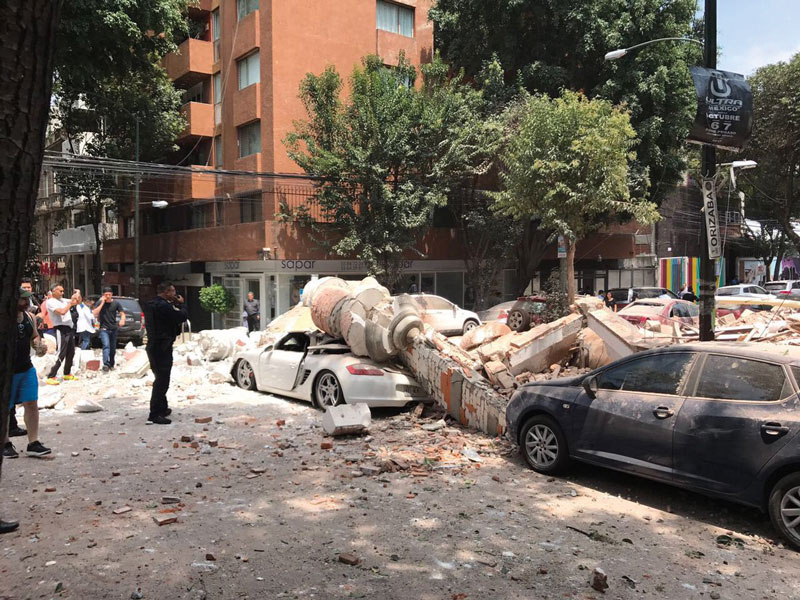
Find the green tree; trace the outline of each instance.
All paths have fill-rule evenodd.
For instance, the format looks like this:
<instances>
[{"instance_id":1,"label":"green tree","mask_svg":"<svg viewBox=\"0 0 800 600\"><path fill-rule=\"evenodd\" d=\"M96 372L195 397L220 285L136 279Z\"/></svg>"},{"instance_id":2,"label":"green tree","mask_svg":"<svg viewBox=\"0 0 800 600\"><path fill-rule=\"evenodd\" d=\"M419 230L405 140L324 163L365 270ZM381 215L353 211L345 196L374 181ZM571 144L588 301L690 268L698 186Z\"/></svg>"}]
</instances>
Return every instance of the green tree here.
<instances>
[{"instance_id":1,"label":"green tree","mask_svg":"<svg viewBox=\"0 0 800 600\"><path fill-rule=\"evenodd\" d=\"M738 177L739 185L747 192L748 200L747 215L756 218L763 216L777 220L784 234L796 250L800 252L800 237L793 228L793 220L800 217L800 52L787 62L781 62L760 68L749 80L753 92L754 110L753 132L747 148L747 158L758 161L758 167L751 171L745 171Z\"/></svg>"},{"instance_id":2,"label":"green tree","mask_svg":"<svg viewBox=\"0 0 800 600\"><path fill-rule=\"evenodd\" d=\"M220 284L215 284L200 289L199 294L199 301L202 308L207 311L212 313L223 314L228 312L234 308L236 303L235 298L229 290Z\"/></svg>"},{"instance_id":3,"label":"green tree","mask_svg":"<svg viewBox=\"0 0 800 600\"><path fill-rule=\"evenodd\" d=\"M560 97L552 99L544 95L526 96L508 112L517 127L502 155L503 169L500 176L505 189L497 195L498 206L503 212L517 218L539 218L544 227L567 239L567 257L562 269L570 304L574 299L574 258L576 242L606 223L609 214L630 214L643 223L653 222L658 216L654 203L632 196L629 184L629 165L635 158L634 148L636 136L627 111L601 99L589 100L579 93L564 91Z\"/></svg>"},{"instance_id":4,"label":"green tree","mask_svg":"<svg viewBox=\"0 0 800 600\"><path fill-rule=\"evenodd\" d=\"M76 0L65 4L61 22L54 80L53 115L74 153L79 151L92 156L129 159L135 158L136 128L138 119L140 155L141 160L163 159L176 148L173 142L185 124L180 112L181 97L159 63L166 53L176 49L176 42L187 28L185 13L187 0L156 0L148 2L131 2L124 0ZM101 286L102 216L108 206L117 211L131 199L126 186L105 172L91 170L65 170L56 173L64 198L83 208L94 233L94 286L97 291Z\"/></svg>"},{"instance_id":5,"label":"green tree","mask_svg":"<svg viewBox=\"0 0 800 600\"><path fill-rule=\"evenodd\" d=\"M390 287L396 286L402 271L402 260L407 253L416 251L415 246L430 225L434 208L444 205L454 172L476 159L478 136L468 130L465 123L474 123L473 98L459 82L451 83L446 76L447 70L439 60L422 70L423 84L417 89L413 84L418 72L402 56L397 67L387 68L380 57L368 55L350 77L347 99L342 101L342 79L331 66L320 75L308 74L301 85L300 93L309 117L307 121L295 123L295 130L285 140L290 157L306 172L321 178L317 196L323 215L322 231L328 235L330 250L339 255L357 257L365 262L370 274L378 276Z\"/></svg>"},{"instance_id":6,"label":"green tree","mask_svg":"<svg viewBox=\"0 0 800 600\"><path fill-rule=\"evenodd\" d=\"M649 177L653 185L648 192L651 199L658 202L685 170L684 142L694 114L695 92L687 66L699 62L700 49L694 44L662 43L644 48L618 61L604 61L606 51L662 37L688 37L694 35L696 0L591 0L568 2L560 0L439 0L430 12L435 28L436 39L445 60L457 68L462 66L469 77L478 74L487 60L494 56L504 68L506 82L520 86L531 92L557 96L562 88L580 91L590 97L602 97L616 104L626 104L638 136L637 159L630 165L633 170Z\"/></svg>"}]
</instances>

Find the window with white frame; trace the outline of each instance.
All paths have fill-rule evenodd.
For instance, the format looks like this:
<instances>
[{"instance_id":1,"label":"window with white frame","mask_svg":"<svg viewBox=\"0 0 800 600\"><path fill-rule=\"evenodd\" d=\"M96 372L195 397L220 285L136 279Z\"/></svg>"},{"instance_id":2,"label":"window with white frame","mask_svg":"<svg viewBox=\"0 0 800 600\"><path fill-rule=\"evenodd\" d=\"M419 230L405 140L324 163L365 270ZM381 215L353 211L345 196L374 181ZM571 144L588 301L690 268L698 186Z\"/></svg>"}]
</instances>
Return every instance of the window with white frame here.
<instances>
[{"instance_id":1,"label":"window with white frame","mask_svg":"<svg viewBox=\"0 0 800 600\"><path fill-rule=\"evenodd\" d=\"M220 59L220 16L219 9L212 10L212 29L213 51L213 57L214 63Z\"/></svg>"},{"instance_id":2,"label":"window with white frame","mask_svg":"<svg viewBox=\"0 0 800 600\"><path fill-rule=\"evenodd\" d=\"M260 53L257 51L237 61L238 73L238 89L242 89L260 81Z\"/></svg>"},{"instance_id":3,"label":"window with white frame","mask_svg":"<svg viewBox=\"0 0 800 600\"><path fill-rule=\"evenodd\" d=\"M213 75L213 86L214 106L215 124L221 123L221 114L222 92L222 81L221 72L218 72Z\"/></svg>"},{"instance_id":4,"label":"window with white frame","mask_svg":"<svg viewBox=\"0 0 800 600\"><path fill-rule=\"evenodd\" d=\"M249 14L253 12L259 8L259 0L237 0L237 8L238 20L242 19Z\"/></svg>"},{"instance_id":5,"label":"window with white frame","mask_svg":"<svg viewBox=\"0 0 800 600\"><path fill-rule=\"evenodd\" d=\"M240 127L237 129L238 134L239 158L253 154L261 152L261 137L260 120Z\"/></svg>"},{"instance_id":6,"label":"window with white frame","mask_svg":"<svg viewBox=\"0 0 800 600\"><path fill-rule=\"evenodd\" d=\"M403 6L382 0L377 0L377 29L399 34L408 37L413 37L414 33L414 8Z\"/></svg>"}]
</instances>

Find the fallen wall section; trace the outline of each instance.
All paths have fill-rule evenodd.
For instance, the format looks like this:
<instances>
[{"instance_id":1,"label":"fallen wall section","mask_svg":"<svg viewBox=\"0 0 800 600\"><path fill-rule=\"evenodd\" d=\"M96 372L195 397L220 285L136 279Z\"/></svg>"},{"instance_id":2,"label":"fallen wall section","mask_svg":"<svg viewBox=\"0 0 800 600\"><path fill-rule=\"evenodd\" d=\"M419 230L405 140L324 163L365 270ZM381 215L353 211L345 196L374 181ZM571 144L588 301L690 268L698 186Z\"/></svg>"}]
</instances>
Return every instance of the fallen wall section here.
<instances>
[{"instance_id":1,"label":"fallen wall section","mask_svg":"<svg viewBox=\"0 0 800 600\"><path fill-rule=\"evenodd\" d=\"M442 356L437 348L432 347L420 336L405 350L400 353L400 359L414 374L421 386L446 410L448 414L464 426L470 427L491 435L503 435L506 427L505 410L507 399L493 390L483 378L449 358Z\"/></svg>"}]
</instances>

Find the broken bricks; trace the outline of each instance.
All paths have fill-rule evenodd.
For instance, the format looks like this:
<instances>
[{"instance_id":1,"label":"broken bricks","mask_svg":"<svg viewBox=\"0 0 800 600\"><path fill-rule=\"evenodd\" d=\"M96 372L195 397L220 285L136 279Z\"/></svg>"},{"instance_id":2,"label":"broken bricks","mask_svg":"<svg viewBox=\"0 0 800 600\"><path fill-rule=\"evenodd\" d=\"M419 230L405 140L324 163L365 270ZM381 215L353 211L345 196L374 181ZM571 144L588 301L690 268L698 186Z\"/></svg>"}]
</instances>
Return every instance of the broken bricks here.
<instances>
[{"instance_id":1,"label":"broken bricks","mask_svg":"<svg viewBox=\"0 0 800 600\"><path fill-rule=\"evenodd\" d=\"M338 555L338 561L347 565L355 566L361 563L361 559L355 555L350 553L342 553Z\"/></svg>"},{"instance_id":2,"label":"broken bricks","mask_svg":"<svg viewBox=\"0 0 800 600\"><path fill-rule=\"evenodd\" d=\"M177 523L178 519L177 515L171 514L169 515L154 515L153 519L158 526L163 526L168 524Z\"/></svg>"}]
</instances>

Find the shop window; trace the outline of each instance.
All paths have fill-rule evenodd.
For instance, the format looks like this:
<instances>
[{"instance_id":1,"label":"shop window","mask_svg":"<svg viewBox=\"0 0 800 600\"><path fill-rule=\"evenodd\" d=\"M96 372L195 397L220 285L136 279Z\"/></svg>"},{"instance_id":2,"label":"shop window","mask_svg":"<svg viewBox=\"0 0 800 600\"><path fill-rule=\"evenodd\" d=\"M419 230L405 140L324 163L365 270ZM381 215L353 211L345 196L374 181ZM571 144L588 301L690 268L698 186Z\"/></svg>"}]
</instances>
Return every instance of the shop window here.
<instances>
[{"instance_id":1,"label":"shop window","mask_svg":"<svg viewBox=\"0 0 800 600\"><path fill-rule=\"evenodd\" d=\"M447 272L437 274L437 289L436 294L443 297L460 306L463 306L463 283L464 281L463 272Z\"/></svg>"},{"instance_id":2,"label":"shop window","mask_svg":"<svg viewBox=\"0 0 800 600\"><path fill-rule=\"evenodd\" d=\"M423 273L421 276L420 291L421 293L430 294L435 294L435 274L431 273Z\"/></svg>"},{"instance_id":3,"label":"shop window","mask_svg":"<svg viewBox=\"0 0 800 600\"><path fill-rule=\"evenodd\" d=\"M239 158L261 152L261 137L260 120L240 127L238 129Z\"/></svg>"},{"instance_id":4,"label":"shop window","mask_svg":"<svg viewBox=\"0 0 800 600\"><path fill-rule=\"evenodd\" d=\"M414 33L414 10L413 8L391 3L383 0L377 0L377 29L399 34L408 37L413 37Z\"/></svg>"}]
</instances>

